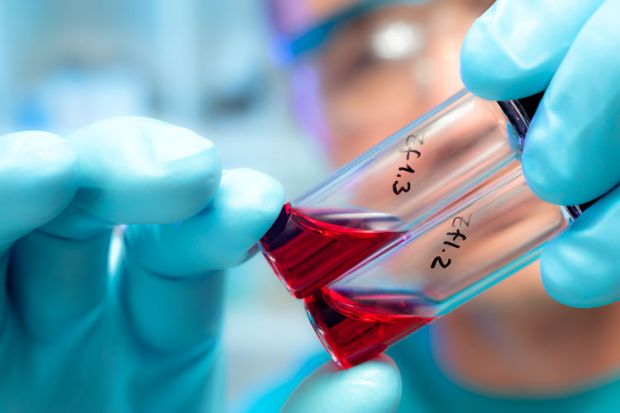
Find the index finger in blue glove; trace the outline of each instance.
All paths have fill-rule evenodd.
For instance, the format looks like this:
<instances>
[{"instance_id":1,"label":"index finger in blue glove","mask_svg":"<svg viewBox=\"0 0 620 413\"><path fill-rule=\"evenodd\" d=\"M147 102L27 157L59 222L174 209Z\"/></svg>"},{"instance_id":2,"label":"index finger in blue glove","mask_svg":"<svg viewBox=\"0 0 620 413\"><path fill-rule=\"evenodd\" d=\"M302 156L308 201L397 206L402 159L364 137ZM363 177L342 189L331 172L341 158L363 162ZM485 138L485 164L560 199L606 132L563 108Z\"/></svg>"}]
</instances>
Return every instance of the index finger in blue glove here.
<instances>
[{"instance_id":1,"label":"index finger in blue glove","mask_svg":"<svg viewBox=\"0 0 620 413\"><path fill-rule=\"evenodd\" d=\"M152 119L133 117L119 117L97 122L72 134L67 138L78 151L80 162L80 183L73 204L90 215L114 224L125 223L161 223L174 222L192 216L201 210L212 197L219 184L221 166L219 157L212 143L190 130Z\"/></svg>"},{"instance_id":2,"label":"index finger in blue glove","mask_svg":"<svg viewBox=\"0 0 620 413\"><path fill-rule=\"evenodd\" d=\"M574 0L563 1L560 8L556 0L498 0L472 25L463 43L461 57L461 77L466 87L475 94L491 100L503 100L520 98L540 92L547 86L578 33L584 24L605 0L592 0L588 1Z\"/></svg>"},{"instance_id":3,"label":"index finger in blue glove","mask_svg":"<svg viewBox=\"0 0 620 413\"><path fill-rule=\"evenodd\" d=\"M332 362L323 366L303 381L287 401L283 409L283 413L388 413L397 411L401 396L401 382L399 369L389 357L384 355L346 370L338 370Z\"/></svg>"}]
</instances>

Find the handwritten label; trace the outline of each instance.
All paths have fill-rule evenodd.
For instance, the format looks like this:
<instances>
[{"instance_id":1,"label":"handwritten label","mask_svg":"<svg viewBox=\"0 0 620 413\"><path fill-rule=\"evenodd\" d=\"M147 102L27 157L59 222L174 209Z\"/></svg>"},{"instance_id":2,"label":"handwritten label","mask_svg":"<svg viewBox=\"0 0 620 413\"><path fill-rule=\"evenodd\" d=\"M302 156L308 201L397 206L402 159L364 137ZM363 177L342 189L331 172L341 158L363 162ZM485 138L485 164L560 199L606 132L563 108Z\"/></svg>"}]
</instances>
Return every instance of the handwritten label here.
<instances>
[{"instance_id":1,"label":"handwritten label","mask_svg":"<svg viewBox=\"0 0 620 413\"><path fill-rule=\"evenodd\" d=\"M411 190L413 175L415 174L415 170L413 166L414 161L422 156L421 150L417 149L425 143L422 135L410 134L405 139L405 145L399 149L399 152L405 154L405 158L402 166L399 166L396 174L396 178L392 184L392 192L396 195L400 195L408 192Z\"/></svg>"},{"instance_id":2,"label":"handwritten label","mask_svg":"<svg viewBox=\"0 0 620 413\"><path fill-rule=\"evenodd\" d=\"M461 216L457 216L453 218L451 225L453 229L445 233L447 239L442 244L443 248L441 249L442 254L435 256L430 265L431 270L439 267L443 269L448 268L453 262L451 258L449 257L450 253L457 249L460 249L463 244L467 239L466 234L461 230L465 231L470 225L472 213L466 218Z\"/></svg>"}]
</instances>

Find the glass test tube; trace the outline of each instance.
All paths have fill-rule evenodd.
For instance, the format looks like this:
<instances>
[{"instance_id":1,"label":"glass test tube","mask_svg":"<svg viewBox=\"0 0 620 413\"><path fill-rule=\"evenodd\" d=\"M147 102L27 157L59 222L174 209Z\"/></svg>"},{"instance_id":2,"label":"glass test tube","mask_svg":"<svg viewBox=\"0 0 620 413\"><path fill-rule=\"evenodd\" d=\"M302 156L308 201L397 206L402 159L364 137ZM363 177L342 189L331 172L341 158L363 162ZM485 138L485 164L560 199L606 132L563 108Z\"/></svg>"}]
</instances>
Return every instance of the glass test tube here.
<instances>
[{"instance_id":1,"label":"glass test tube","mask_svg":"<svg viewBox=\"0 0 620 413\"><path fill-rule=\"evenodd\" d=\"M524 180L519 159L531 114L517 101L495 102L479 98L466 91L461 91L432 112L393 135L348 165L317 187L284 207L276 223L259 245L278 276L293 295L303 298L315 330L336 362L347 367L372 357L412 331L455 308L488 287L535 259L542 243L562 231L580 212L579 207L561 207L541 201L529 189Z\"/></svg>"}]
</instances>

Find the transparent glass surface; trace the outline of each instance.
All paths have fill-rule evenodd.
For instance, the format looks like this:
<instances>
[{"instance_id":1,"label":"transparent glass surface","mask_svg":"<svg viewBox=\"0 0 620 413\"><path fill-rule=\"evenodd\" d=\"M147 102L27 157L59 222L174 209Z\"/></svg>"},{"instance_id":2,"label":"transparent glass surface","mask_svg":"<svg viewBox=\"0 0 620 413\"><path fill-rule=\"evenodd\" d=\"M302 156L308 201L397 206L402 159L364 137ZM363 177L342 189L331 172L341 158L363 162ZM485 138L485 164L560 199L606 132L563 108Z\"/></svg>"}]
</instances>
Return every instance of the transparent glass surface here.
<instances>
[{"instance_id":1,"label":"transparent glass surface","mask_svg":"<svg viewBox=\"0 0 620 413\"><path fill-rule=\"evenodd\" d=\"M564 208L541 201L527 187L521 168L520 155L529 121L518 101L493 102L484 100L462 91L429 114L393 135L297 200L285 205L276 223L261 241L261 248L277 274L293 295L303 299L311 322L325 347L340 366L348 367L371 358L408 334L440 317L535 259L542 244L562 231L579 212L579 207Z\"/></svg>"},{"instance_id":2,"label":"transparent glass surface","mask_svg":"<svg viewBox=\"0 0 620 413\"><path fill-rule=\"evenodd\" d=\"M303 210L332 209L379 212L395 217L384 229L405 230L436 212L515 159L516 139L509 135L514 132L497 103L478 98L463 90L429 114L401 130L358 159L346 166L323 183L291 203L294 208Z\"/></svg>"},{"instance_id":3,"label":"transparent glass surface","mask_svg":"<svg viewBox=\"0 0 620 413\"><path fill-rule=\"evenodd\" d=\"M475 190L456 200L449 215L438 215L407 233L407 237L377 259L370 258L305 300L308 315L320 339L334 360L342 367L349 367L371 358L402 338L452 310L535 259L542 244L565 229L572 219L565 209L545 202L536 197L527 186L518 161L514 160L478 186Z\"/></svg>"},{"instance_id":4,"label":"transparent glass surface","mask_svg":"<svg viewBox=\"0 0 620 413\"><path fill-rule=\"evenodd\" d=\"M564 208L542 201L533 194L525 182L519 162L515 160L511 165L479 186L478 190L456 201L457 206L449 216L441 216L410 232L408 239L377 260L368 260L338 280L330 284L327 288L349 294L365 291L411 295L419 302L419 306L408 308L412 315L435 317L445 314L486 288L529 263L538 256L539 247L547 240L557 235L569 225L571 218Z\"/></svg>"},{"instance_id":5,"label":"transparent glass surface","mask_svg":"<svg viewBox=\"0 0 620 413\"><path fill-rule=\"evenodd\" d=\"M456 201L479 189L483 182L499 174L511 165L516 164L520 153L520 137L497 102L483 100L463 90L430 113L399 131L298 199L286 205L276 223L260 243L261 248L276 273L292 294L299 298L307 296L369 258L382 254L437 217L450 214L451 209L458 207Z\"/></svg>"}]
</instances>

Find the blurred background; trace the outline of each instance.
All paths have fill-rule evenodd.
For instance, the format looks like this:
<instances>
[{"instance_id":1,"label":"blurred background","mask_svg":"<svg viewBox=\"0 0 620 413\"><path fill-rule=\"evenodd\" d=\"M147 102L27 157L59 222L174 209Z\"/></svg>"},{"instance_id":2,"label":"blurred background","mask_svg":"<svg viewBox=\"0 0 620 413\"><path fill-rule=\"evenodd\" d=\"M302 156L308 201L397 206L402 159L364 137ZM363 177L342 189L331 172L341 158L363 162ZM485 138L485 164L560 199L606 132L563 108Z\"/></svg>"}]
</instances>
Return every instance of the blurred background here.
<instances>
[{"instance_id":1,"label":"blurred background","mask_svg":"<svg viewBox=\"0 0 620 413\"><path fill-rule=\"evenodd\" d=\"M284 184L288 197L294 197L325 175L326 164L311 141L303 136L293 121L285 98L282 74L272 65L266 4L253 0L105 0L0 0L0 133L28 129L42 129L64 134L97 120L114 115L140 115L158 118L193 129L216 142L226 168L251 167L270 173ZM260 255L230 274L223 346L226 354L230 406L243 404L243 399L264 392L296 368L310 353L317 352L320 346L307 322L303 307L288 296Z\"/></svg>"},{"instance_id":2,"label":"blurred background","mask_svg":"<svg viewBox=\"0 0 620 413\"><path fill-rule=\"evenodd\" d=\"M226 168L251 167L267 172L283 183L289 200L315 184L329 172L459 90L458 61L459 43L472 20L490 5L490 0L440 0L427 7L411 8L408 1L297 0L0 0L0 133L28 129L45 129L62 135L101 118L118 115L145 115L188 127L213 140L219 148ZM228 397L232 408L241 407L287 377L312 354L322 351L300 305L287 295L260 255L230 273L223 342L228 372Z\"/></svg>"}]
</instances>

